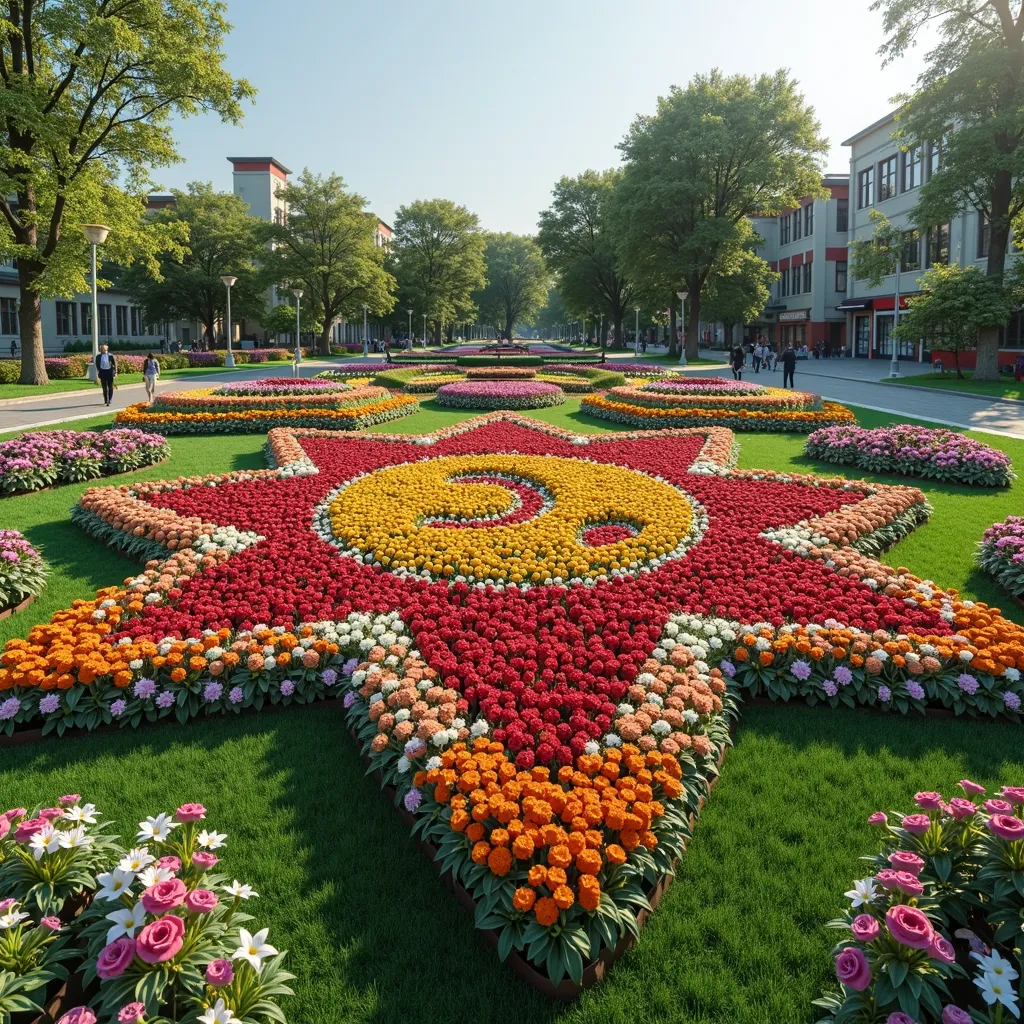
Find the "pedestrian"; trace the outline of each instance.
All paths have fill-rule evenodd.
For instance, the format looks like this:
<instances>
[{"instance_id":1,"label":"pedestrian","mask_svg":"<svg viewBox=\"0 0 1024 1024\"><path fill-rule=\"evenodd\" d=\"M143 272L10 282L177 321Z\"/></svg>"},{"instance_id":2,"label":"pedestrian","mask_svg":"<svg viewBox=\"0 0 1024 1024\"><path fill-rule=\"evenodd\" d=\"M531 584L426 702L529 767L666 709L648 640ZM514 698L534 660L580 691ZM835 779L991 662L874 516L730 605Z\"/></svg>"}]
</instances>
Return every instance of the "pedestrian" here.
<instances>
[{"instance_id":1,"label":"pedestrian","mask_svg":"<svg viewBox=\"0 0 1024 1024\"><path fill-rule=\"evenodd\" d=\"M753 349L753 365L755 374L759 374L764 354L764 349L759 338L758 337Z\"/></svg>"},{"instance_id":2,"label":"pedestrian","mask_svg":"<svg viewBox=\"0 0 1024 1024\"><path fill-rule=\"evenodd\" d=\"M162 354L166 352L166 344L167 346L166 338L162 337L160 340L160 350Z\"/></svg>"},{"instance_id":3,"label":"pedestrian","mask_svg":"<svg viewBox=\"0 0 1024 1024\"><path fill-rule=\"evenodd\" d=\"M160 365L153 352L149 352L143 364L142 368L147 396L151 405L154 402L156 385L159 377Z\"/></svg>"},{"instance_id":4,"label":"pedestrian","mask_svg":"<svg viewBox=\"0 0 1024 1024\"><path fill-rule=\"evenodd\" d=\"M109 350L109 345L103 344L97 358L97 370L102 389L104 404L109 407L113 396L114 386L114 380L118 372L116 358Z\"/></svg>"},{"instance_id":5,"label":"pedestrian","mask_svg":"<svg viewBox=\"0 0 1024 1024\"><path fill-rule=\"evenodd\" d=\"M17 343L16 339L12 339L10 347L11 355L12 360L17 357Z\"/></svg>"},{"instance_id":6,"label":"pedestrian","mask_svg":"<svg viewBox=\"0 0 1024 1024\"><path fill-rule=\"evenodd\" d=\"M730 363L734 379L741 380L745 361L745 354L742 345L737 345L732 349Z\"/></svg>"},{"instance_id":7,"label":"pedestrian","mask_svg":"<svg viewBox=\"0 0 1024 1024\"><path fill-rule=\"evenodd\" d=\"M1015 363L1015 379L1019 384L1024 378L1024 353L1017 356Z\"/></svg>"},{"instance_id":8,"label":"pedestrian","mask_svg":"<svg viewBox=\"0 0 1024 1024\"><path fill-rule=\"evenodd\" d=\"M791 386L795 388L794 378L794 374L796 362L796 354L791 341L782 355L782 360L784 375L784 388Z\"/></svg>"}]
</instances>

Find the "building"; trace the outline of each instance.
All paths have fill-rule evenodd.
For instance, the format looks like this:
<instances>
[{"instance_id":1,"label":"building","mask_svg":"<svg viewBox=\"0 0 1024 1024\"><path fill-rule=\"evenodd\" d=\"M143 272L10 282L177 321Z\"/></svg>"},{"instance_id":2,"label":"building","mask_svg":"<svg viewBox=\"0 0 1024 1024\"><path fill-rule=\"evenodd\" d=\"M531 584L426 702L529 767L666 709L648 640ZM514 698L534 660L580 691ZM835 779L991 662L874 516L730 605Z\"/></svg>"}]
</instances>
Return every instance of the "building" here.
<instances>
[{"instance_id":1,"label":"building","mask_svg":"<svg viewBox=\"0 0 1024 1024\"><path fill-rule=\"evenodd\" d=\"M896 110L842 142L851 148L849 183L851 242L872 237L871 210L878 210L905 233L900 279L900 310L906 310L908 298L920 293L919 275L937 263L975 264L984 272L987 264L988 234L985 218L975 209L963 210L946 224L922 229L912 221L920 189L942 165L942 139L904 150L892 136L896 128ZM858 358L892 360L896 275L890 275L877 288L850 276L846 295L839 304L839 312L846 318L846 335L850 340L850 354ZM1016 313L1003 333L999 364L1012 363L1024 346L1023 318ZM904 360L927 361L940 357L946 367L952 364L952 354L932 350L930 339L899 342L897 355ZM960 354L961 366L974 366L974 352ZM1008 265L1017 256L1009 254Z\"/></svg>"},{"instance_id":2,"label":"building","mask_svg":"<svg viewBox=\"0 0 1024 1024\"><path fill-rule=\"evenodd\" d=\"M186 349L203 334L203 325L184 321L145 325L141 311L116 283L116 268L107 263L100 274L112 280L112 286L99 292L98 303L99 342L106 343L148 344L159 350L162 340L166 345L179 344ZM252 215L281 225L287 221L287 205L279 193L292 172L274 157L228 157L232 167L232 191L247 203ZM47 355L60 355L76 342L82 352L91 350L92 293L84 292L60 299L43 299L42 304L42 324L44 348ZM11 263L0 266L0 357L10 355L12 341L16 341L20 354L20 338L18 312L19 291L16 267ZM235 339L256 338L265 343L271 339L258 323L242 321L234 325ZM287 289L274 286L268 290L268 309L284 302L292 306L296 300ZM392 227L378 218L374 236L377 247L388 247L393 234ZM148 199L149 210L164 209L174 204L174 195L154 192ZM340 342L347 334L362 337L359 325L335 324L335 338Z\"/></svg>"},{"instance_id":3,"label":"building","mask_svg":"<svg viewBox=\"0 0 1024 1024\"><path fill-rule=\"evenodd\" d=\"M839 353L846 344L846 317L836 309L847 289L847 247L849 180L847 175L825 175L821 183L828 194L826 198L804 197L798 206L775 216L752 217L753 226L764 242L756 251L780 276L773 288L772 298L761 316L746 328L745 341L752 341L757 334L764 335L774 345L784 349L790 342L799 349L805 346L810 350L820 343Z\"/></svg>"}]
</instances>

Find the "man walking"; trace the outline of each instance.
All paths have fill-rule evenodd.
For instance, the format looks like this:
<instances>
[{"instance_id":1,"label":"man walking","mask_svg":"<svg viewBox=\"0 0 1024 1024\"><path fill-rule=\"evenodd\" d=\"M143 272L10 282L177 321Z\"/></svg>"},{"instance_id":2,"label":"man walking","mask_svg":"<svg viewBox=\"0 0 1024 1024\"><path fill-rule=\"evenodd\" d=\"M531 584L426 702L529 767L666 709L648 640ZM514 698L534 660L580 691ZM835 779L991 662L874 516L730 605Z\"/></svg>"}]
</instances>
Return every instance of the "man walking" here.
<instances>
[{"instance_id":1,"label":"man walking","mask_svg":"<svg viewBox=\"0 0 1024 1024\"><path fill-rule=\"evenodd\" d=\"M109 406L113 397L114 381L117 374L117 367L116 358L109 351L109 345L103 344L97 359L97 370L103 393L104 405Z\"/></svg>"},{"instance_id":2,"label":"man walking","mask_svg":"<svg viewBox=\"0 0 1024 1024\"><path fill-rule=\"evenodd\" d=\"M745 362L745 353L742 345L735 345L731 352L730 359L730 364L734 379L737 380L742 380L742 372Z\"/></svg>"},{"instance_id":3,"label":"man walking","mask_svg":"<svg viewBox=\"0 0 1024 1024\"><path fill-rule=\"evenodd\" d=\"M790 342L783 354L782 359L784 374L784 388L791 386L795 388L794 379L794 374L796 362L796 353L793 347L793 343Z\"/></svg>"}]
</instances>

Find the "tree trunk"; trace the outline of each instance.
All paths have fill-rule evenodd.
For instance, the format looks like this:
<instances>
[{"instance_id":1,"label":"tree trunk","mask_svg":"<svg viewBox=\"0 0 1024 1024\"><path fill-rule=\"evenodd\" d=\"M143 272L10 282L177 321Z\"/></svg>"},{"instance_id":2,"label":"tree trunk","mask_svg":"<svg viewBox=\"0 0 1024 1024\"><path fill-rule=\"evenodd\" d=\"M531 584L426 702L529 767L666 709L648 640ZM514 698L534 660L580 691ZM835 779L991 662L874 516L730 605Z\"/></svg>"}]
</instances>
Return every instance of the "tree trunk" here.
<instances>
[{"instance_id":1,"label":"tree trunk","mask_svg":"<svg viewBox=\"0 0 1024 1024\"><path fill-rule=\"evenodd\" d=\"M19 258L18 263L20 292L19 307L19 322L22 353L19 384L44 385L49 382L45 366L45 362L41 318L41 301L38 292L30 288L38 278L39 267Z\"/></svg>"},{"instance_id":2,"label":"tree trunk","mask_svg":"<svg viewBox=\"0 0 1024 1024\"><path fill-rule=\"evenodd\" d=\"M1002 282L1009 243L1010 227L1009 212L1013 186L1011 173L1007 171L997 171L994 177L991 199L990 240L986 271L988 277ZM999 328L985 328L979 332L974 380L999 380L998 358L999 342Z\"/></svg>"},{"instance_id":3,"label":"tree trunk","mask_svg":"<svg viewBox=\"0 0 1024 1024\"><path fill-rule=\"evenodd\" d=\"M676 342L677 328L676 309L672 301L669 308L670 313L669 334L669 346L668 355L670 359L674 359L678 357L678 350Z\"/></svg>"},{"instance_id":4,"label":"tree trunk","mask_svg":"<svg viewBox=\"0 0 1024 1024\"><path fill-rule=\"evenodd\" d=\"M700 297L700 289L699 284L695 289L691 286L690 294L688 299L689 305L689 313L686 340L686 353L688 362L699 358L699 326L701 302Z\"/></svg>"},{"instance_id":5,"label":"tree trunk","mask_svg":"<svg viewBox=\"0 0 1024 1024\"><path fill-rule=\"evenodd\" d=\"M318 344L318 353L323 356L330 356L331 329L331 325L328 318L325 316L325 324L321 332Z\"/></svg>"},{"instance_id":6,"label":"tree trunk","mask_svg":"<svg viewBox=\"0 0 1024 1024\"><path fill-rule=\"evenodd\" d=\"M625 348L623 333L623 313L617 310L614 314L614 327L613 325L614 335L613 346L617 351Z\"/></svg>"}]
</instances>

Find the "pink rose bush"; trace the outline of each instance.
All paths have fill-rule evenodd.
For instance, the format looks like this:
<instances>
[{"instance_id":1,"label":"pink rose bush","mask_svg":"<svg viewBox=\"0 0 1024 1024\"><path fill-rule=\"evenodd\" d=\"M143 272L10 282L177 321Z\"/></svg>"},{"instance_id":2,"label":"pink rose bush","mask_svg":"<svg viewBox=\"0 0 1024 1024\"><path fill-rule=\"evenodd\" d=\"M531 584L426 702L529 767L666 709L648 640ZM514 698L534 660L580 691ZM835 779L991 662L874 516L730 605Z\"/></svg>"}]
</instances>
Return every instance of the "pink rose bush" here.
<instances>
[{"instance_id":1,"label":"pink rose bush","mask_svg":"<svg viewBox=\"0 0 1024 1024\"><path fill-rule=\"evenodd\" d=\"M1024 806L1024 787L1007 787L983 804L975 802L985 795L985 787L966 779L959 783L963 795L945 798L939 792L918 792L915 797L916 810L908 814L873 813L868 821L880 831L881 848L874 858L874 874L856 882L846 895L852 903L847 916L830 924L849 933L834 950L836 976L842 988L816 1001L829 1014L820 1021L829 1024L1005 1024L1018 1020L1024 911L1024 820L1018 816Z\"/></svg>"},{"instance_id":2,"label":"pink rose bush","mask_svg":"<svg viewBox=\"0 0 1024 1024\"><path fill-rule=\"evenodd\" d=\"M86 1005L60 1009L67 1024L115 1020L122 1024L206 1020L215 1004L223 1009L217 1021L283 1022L277 1002L292 994L288 984L293 976L282 968L285 955L269 943L267 928L251 933L243 906L259 895L251 887L215 871L228 838L206 822L207 809L194 801L143 820L127 849L112 835L95 806L70 795L50 809L15 808L0 815L0 1021L16 1010L40 1012L48 981L68 975L63 960L76 959L87 995L99 986Z\"/></svg>"}]
</instances>

